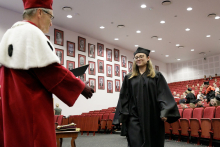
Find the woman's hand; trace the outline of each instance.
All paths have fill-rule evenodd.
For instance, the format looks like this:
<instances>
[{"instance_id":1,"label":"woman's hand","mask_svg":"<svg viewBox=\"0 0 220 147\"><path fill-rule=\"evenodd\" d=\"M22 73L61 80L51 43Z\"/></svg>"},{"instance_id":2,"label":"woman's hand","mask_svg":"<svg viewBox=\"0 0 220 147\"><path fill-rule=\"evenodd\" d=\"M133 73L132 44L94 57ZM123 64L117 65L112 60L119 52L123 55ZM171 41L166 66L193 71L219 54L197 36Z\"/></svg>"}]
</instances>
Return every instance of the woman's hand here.
<instances>
[{"instance_id":1,"label":"woman's hand","mask_svg":"<svg viewBox=\"0 0 220 147\"><path fill-rule=\"evenodd\" d=\"M167 120L167 118L165 117L160 118L162 119L162 121L166 122Z\"/></svg>"}]
</instances>

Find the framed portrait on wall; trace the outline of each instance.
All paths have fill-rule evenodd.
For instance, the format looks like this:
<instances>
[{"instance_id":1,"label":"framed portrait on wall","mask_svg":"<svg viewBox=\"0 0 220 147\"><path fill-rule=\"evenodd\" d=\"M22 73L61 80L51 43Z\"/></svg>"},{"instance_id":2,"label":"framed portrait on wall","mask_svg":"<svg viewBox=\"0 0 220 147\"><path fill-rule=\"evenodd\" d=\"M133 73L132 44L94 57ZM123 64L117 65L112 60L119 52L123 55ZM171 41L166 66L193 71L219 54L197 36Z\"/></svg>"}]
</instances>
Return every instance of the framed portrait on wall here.
<instances>
[{"instance_id":1,"label":"framed portrait on wall","mask_svg":"<svg viewBox=\"0 0 220 147\"><path fill-rule=\"evenodd\" d=\"M89 78L89 85L94 91L95 93L96 91L96 79L92 78Z\"/></svg>"},{"instance_id":2,"label":"framed portrait on wall","mask_svg":"<svg viewBox=\"0 0 220 147\"><path fill-rule=\"evenodd\" d=\"M56 55L57 55L60 60L60 64L63 65L64 63L64 51L61 49L59 49L55 48Z\"/></svg>"},{"instance_id":3,"label":"framed portrait on wall","mask_svg":"<svg viewBox=\"0 0 220 147\"><path fill-rule=\"evenodd\" d=\"M108 49L107 47L106 52L106 60L112 62L112 49Z\"/></svg>"},{"instance_id":4,"label":"framed portrait on wall","mask_svg":"<svg viewBox=\"0 0 220 147\"><path fill-rule=\"evenodd\" d=\"M96 73L95 62L91 61L87 62L89 63L89 67L88 71L89 75L96 75L95 71Z\"/></svg>"},{"instance_id":5,"label":"framed portrait on wall","mask_svg":"<svg viewBox=\"0 0 220 147\"><path fill-rule=\"evenodd\" d=\"M54 29L54 44L58 45L63 46L64 42L64 32L60 30L56 29Z\"/></svg>"},{"instance_id":6,"label":"framed portrait on wall","mask_svg":"<svg viewBox=\"0 0 220 147\"><path fill-rule=\"evenodd\" d=\"M49 39L47 40L50 40L50 36L48 35L45 36Z\"/></svg>"},{"instance_id":7,"label":"framed portrait on wall","mask_svg":"<svg viewBox=\"0 0 220 147\"><path fill-rule=\"evenodd\" d=\"M122 70L122 80L123 82L125 75L126 77L127 71L126 70Z\"/></svg>"},{"instance_id":8,"label":"framed portrait on wall","mask_svg":"<svg viewBox=\"0 0 220 147\"><path fill-rule=\"evenodd\" d=\"M82 37L78 36L78 50L84 52L86 52L86 39Z\"/></svg>"},{"instance_id":9,"label":"framed portrait on wall","mask_svg":"<svg viewBox=\"0 0 220 147\"><path fill-rule=\"evenodd\" d=\"M115 92L120 92L120 80L116 79L115 80Z\"/></svg>"},{"instance_id":10,"label":"framed portrait on wall","mask_svg":"<svg viewBox=\"0 0 220 147\"><path fill-rule=\"evenodd\" d=\"M73 42L67 41L67 56L75 57L75 43Z\"/></svg>"},{"instance_id":11,"label":"framed portrait on wall","mask_svg":"<svg viewBox=\"0 0 220 147\"><path fill-rule=\"evenodd\" d=\"M97 60L98 62L97 61L98 67L98 73L104 73L104 60Z\"/></svg>"},{"instance_id":12,"label":"framed portrait on wall","mask_svg":"<svg viewBox=\"0 0 220 147\"><path fill-rule=\"evenodd\" d=\"M93 58L95 58L95 45L89 43L88 46L88 57Z\"/></svg>"},{"instance_id":13,"label":"framed portrait on wall","mask_svg":"<svg viewBox=\"0 0 220 147\"><path fill-rule=\"evenodd\" d=\"M84 74L82 75L77 77L84 82L85 80L86 82L86 74Z\"/></svg>"},{"instance_id":14,"label":"framed portrait on wall","mask_svg":"<svg viewBox=\"0 0 220 147\"><path fill-rule=\"evenodd\" d=\"M120 53L118 49L114 49L114 59L115 61L119 61Z\"/></svg>"},{"instance_id":15,"label":"framed portrait on wall","mask_svg":"<svg viewBox=\"0 0 220 147\"><path fill-rule=\"evenodd\" d=\"M159 66L155 65L155 71L159 71Z\"/></svg>"},{"instance_id":16,"label":"framed portrait on wall","mask_svg":"<svg viewBox=\"0 0 220 147\"><path fill-rule=\"evenodd\" d=\"M104 85L105 86L104 80L104 76L98 76L98 89L104 90L105 89Z\"/></svg>"},{"instance_id":17,"label":"framed portrait on wall","mask_svg":"<svg viewBox=\"0 0 220 147\"><path fill-rule=\"evenodd\" d=\"M75 63L76 62L72 61L67 60L66 63L67 69L69 69L70 70L75 69Z\"/></svg>"},{"instance_id":18,"label":"framed portrait on wall","mask_svg":"<svg viewBox=\"0 0 220 147\"><path fill-rule=\"evenodd\" d=\"M126 68L127 67L127 63L126 65L127 61L127 57L122 55L121 56L121 66Z\"/></svg>"},{"instance_id":19,"label":"framed portrait on wall","mask_svg":"<svg viewBox=\"0 0 220 147\"><path fill-rule=\"evenodd\" d=\"M84 55L78 54L78 67L80 67L86 65L86 56Z\"/></svg>"},{"instance_id":20,"label":"framed portrait on wall","mask_svg":"<svg viewBox=\"0 0 220 147\"><path fill-rule=\"evenodd\" d=\"M98 43L97 44L97 55L101 57L104 57L104 44Z\"/></svg>"},{"instance_id":21,"label":"framed portrait on wall","mask_svg":"<svg viewBox=\"0 0 220 147\"><path fill-rule=\"evenodd\" d=\"M133 62L129 61L128 62L128 73L132 73L133 66Z\"/></svg>"},{"instance_id":22,"label":"framed portrait on wall","mask_svg":"<svg viewBox=\"0 0 220 147\"><path fill-rule=\"evenodd\" d=\"M107 93L113 93L113 81L111 80L107 80Z\"/></svg>"},{"instance_id":23,"label":"framed portrait on wall","mask_svg":"<svg viewBox=\"0 0 220 147\"><path fill-rule=\"evenodd\" d=\"M118 64L114 64L114 70L115 76L121 77L120 76L120 65Z\"/></svg>"},{"instance_id":24,"label":"framed portrait on wall","mask_svg":"<svg viewBox=\"0 0 220 147\"><path fill-rule=\"evenodd\" d=\"M112 65L108 64L106 66L106 76L108 77L112 77Z\"/></svg>"}]
</instances>

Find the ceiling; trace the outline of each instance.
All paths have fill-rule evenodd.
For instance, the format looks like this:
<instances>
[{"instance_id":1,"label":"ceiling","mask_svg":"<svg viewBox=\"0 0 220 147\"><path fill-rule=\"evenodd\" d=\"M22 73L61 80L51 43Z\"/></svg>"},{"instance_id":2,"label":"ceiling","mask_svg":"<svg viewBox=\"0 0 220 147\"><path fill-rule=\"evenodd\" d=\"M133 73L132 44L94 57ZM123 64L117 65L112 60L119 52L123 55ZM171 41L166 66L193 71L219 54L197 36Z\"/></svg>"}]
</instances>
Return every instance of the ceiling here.
<instances>
[{"instance_id":1,"label":"ceiling","mask_svg":"<svg viewBox=\"0 0 220 147\"><path fill-rule=\"evenodd\" d=\"M172 4L167 6L161 4L163 0L54 0L53 6L55 19L54 19L53 24L73 31L114 45L128 50L135 51L136 49L135 44L151 50L156 50L150 56L155 59L167 63L171 63L190 60L204 57L205 56L198 53L205 52L207 57L213 55L220 54L220 19L216 19L207 17L209 13L215 13L220 16L220 0L171 0ZM0 0L0 6L19 13L23 13L23 3L19 0ZM61 9L65 6L69 6L73 8L73 11L67 12ZM151 39L152 36L157 36L163 39L160 42L156 39ZM125 28L119 29L118 30L117 25L125 24ZM179 44L184 46L184 48L180 49L175 44ZM66 17L69 13L74 17L70 19ZM146 4L147 8L143 9L139 6ZM192 7L193 11L187 11L187 7ZM135 33L138 29L142 32L139 34ZM106 29L100 29L99 26L104 26ZM165 24L160 23L161 20L165 20ZM207 39L206 35L211 35L211 37ZM114 38L119 38L119 40L115 42ZM185 31L186 28L190 28L190 31ZM196 50L193 52L189 51L192 49ZM169 57L165 57L165 55L169 55ZM176 59L182 59L179 61ZM75 15L77 13L80 15Z\"/></svg>"}]
</instances>

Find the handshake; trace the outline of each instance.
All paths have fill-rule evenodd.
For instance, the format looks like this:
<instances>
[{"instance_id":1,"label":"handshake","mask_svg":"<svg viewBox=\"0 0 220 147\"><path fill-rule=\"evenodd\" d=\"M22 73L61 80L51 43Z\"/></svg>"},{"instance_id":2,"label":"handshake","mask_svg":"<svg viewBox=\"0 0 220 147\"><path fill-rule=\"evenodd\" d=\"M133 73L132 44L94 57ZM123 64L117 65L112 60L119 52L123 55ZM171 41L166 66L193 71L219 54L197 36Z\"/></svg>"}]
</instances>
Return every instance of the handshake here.
<instances>
[{"instance_id":1,"label":"handshake","mask_svg":"<svg viewBox=\"0 0 220 147\"><path fill-rule=\"evenodd\" d=\"M87 99L92 97L92 96L94 92L94 90L86 84L90 83L87 81L85 82L83 83L85 83L85 87L81 94Z\"/></svg>"}]
</instances>

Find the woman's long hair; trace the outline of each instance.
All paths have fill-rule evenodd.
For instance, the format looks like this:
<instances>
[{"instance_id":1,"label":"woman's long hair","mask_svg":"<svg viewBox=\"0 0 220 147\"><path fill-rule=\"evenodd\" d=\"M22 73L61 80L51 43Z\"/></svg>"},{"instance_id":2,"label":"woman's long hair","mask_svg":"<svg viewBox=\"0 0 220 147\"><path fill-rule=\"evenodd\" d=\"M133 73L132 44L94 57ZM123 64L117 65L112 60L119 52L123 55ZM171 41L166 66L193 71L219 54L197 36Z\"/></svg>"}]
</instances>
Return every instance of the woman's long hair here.
<instances>
[{"instance_id":1,"label":"woman's long hair","mask_svg":"<svg viewBox=\"0 0 220 147\"><path fill-rule=\"evenodd\" d=\"M149 59L147 62L146 67L147 65L147 70L146 68L147 73L147 77L149 77L154 78L155 76L155 71L152 64L151 60ZM139 74L139 69L137 65L136 64L136 60L135 62L134 60L133 65L131 76L129 79L133 78L134 77L139 75L140 73Z\"/></svg>"}]
</instances>

